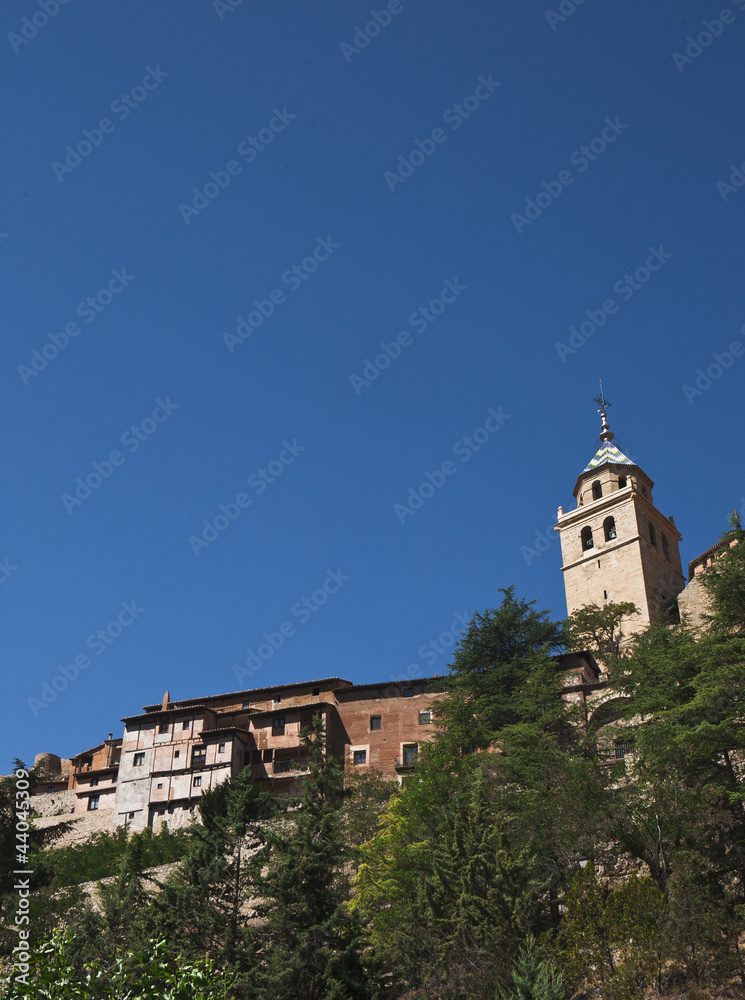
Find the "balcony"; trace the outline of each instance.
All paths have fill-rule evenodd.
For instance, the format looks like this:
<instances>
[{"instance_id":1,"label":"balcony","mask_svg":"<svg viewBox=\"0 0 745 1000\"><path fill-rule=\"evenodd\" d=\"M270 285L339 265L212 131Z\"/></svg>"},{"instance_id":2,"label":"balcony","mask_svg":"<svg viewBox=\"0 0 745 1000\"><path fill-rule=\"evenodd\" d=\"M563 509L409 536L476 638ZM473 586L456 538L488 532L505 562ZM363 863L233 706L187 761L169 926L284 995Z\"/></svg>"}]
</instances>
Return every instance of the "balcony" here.
<instances>
[{"instance_id":1,"label":"balcony","mask_svg":"<svg viewBox=\"0 0 745 1000\"><path fill-rule=\"evenodd\" d=\"M418 762L418 748L409 750L405 747L402 759L397 756L394 760L394 767L397 772L410 771L414 769Z\"/></svg>"}]
</instances>

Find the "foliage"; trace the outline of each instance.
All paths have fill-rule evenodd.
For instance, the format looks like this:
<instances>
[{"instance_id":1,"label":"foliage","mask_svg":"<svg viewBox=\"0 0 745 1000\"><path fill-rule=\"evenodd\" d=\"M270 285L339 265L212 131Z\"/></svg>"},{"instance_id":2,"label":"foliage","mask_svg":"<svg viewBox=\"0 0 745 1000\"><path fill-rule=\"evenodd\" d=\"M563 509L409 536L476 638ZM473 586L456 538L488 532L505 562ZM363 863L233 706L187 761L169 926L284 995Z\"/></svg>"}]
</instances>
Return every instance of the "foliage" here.
<instances>
[{"instance_id":1,"label":"foliage","mask_svg":"<svg viewBox=\"0 0 745 1000\"><path fill-rule=\"evenodd\" d=\"M541 959L533 934L528 934L521 944L516 964L511 973L513 984L510 990L497 989L496 1000L563 1000L565 992L561 974L551 960Z\"/></svg>"},{"instance_id":2,"label":"foliage","mask_svg":"<svg viewBox=\"0 0 745 1000\"><path fill-rule=\"evenodd\" d=\"M565 627L567 647L573 650L589 650L604 662L626 655L625 643L629 636L626 622L638 616L639 609L632 602L608 602L602 607L595 604L586 605L575 610L567 620Z\"/></svg>"},{"instance_id":3,"label":"foliage","mask_svg":"<svg viewBox=\"0 0 745 1000\"><path fill-rule=\"evenodd\" d=\"M232 977L221 974L210 959L189 962L168 959L164 941L152 942L140 953L113 959L110 966L101 965L79 972L70 958L71 939L58 932L35 948L30 956L28 982L16 980L10 984L5 1000L105 1000L109 998L120 1000L226 1000L232 996Z\"/></svg>"},{"instance_id":4,"label":"foliage","mask_svg":"<svg viewBox=\"0 0 745 1000\"><path fill-rule=\"evenodd\" d=\"M745 636L745 546L741 544L745 539L745 531L742 527L738 513L733 511L730 520L730 529L722 535L722 541L726 543L726 548L718 554L712 565L702 574L702 583L714 601L715 609L706 616L710 628L725 634Z\"/></svg>"}]
</instances>

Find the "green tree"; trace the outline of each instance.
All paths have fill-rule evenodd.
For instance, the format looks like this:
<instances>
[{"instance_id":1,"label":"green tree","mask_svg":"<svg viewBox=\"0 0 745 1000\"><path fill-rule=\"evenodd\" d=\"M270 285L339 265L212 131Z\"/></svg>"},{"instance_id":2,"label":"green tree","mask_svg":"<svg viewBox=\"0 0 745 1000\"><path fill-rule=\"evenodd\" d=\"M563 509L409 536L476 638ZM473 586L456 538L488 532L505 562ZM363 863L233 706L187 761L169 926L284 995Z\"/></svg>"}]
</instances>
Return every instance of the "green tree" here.
<instances>
[{"instance_id":1,"label":"green tree","mask_svg":"<svg viewBox=\"0 0 745 1000\"><path fill-rule=\"evenodd\" d=\"M301 739L308 752L309 772L297 807L289 811L285 820L267 834L273 855L261 889L264 899L257 968L251 984L257 996L269 1000L363 1000L376 994L375 975L362 958L365 946L362 925L349 905L350 889L347 863L350 855L343 838L342 809L345 795L342 770L336 758L328 752L322 720L317 716Z\"/></svg>"},{"instance_id":2,"label":"green tree","mask_svg":"<svg viewBox=\"0 0 745 1000\"><path fill-rule=\"evenodd\" d=\"M553 962L541 957L533 935L529 933L521 944L517 960L511 974L513 982L512 988L508 990L497 989L496 1000L563 1000L565 991L561 974Z\"/></svg>"},{"instance_id":3,"label":"green tree","mask_svg":"<svg viewBox=\"0 0 745 1000\"><path fill-rule=\"evenodd\" d=\"M603 662L619 658L627 654L626 641L629 637L629 626L639 614L638 608L631 602L609 602L602 607L595 604L586 605L574 611L565 622L566 642L568 648L578 651L589 650Z\"/></svg>"}]
</instances>

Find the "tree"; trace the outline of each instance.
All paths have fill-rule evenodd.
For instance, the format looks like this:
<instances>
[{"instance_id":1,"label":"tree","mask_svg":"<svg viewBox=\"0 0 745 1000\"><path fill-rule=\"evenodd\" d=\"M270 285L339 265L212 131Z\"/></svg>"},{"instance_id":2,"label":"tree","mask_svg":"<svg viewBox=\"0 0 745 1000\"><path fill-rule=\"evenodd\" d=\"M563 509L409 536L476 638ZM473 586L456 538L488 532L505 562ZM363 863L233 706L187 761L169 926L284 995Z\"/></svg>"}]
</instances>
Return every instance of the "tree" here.
<instances>
[{"instance_id":1,"label":"tree","mask_svg":"<svg viewBox=\"0 0 745 1000\"><path fill-rule=\"evenodd\" d=\"M738 513L733 511L730 520L730 529L720 537L726 546L713 562L704 572L701 578L703 585L713 599L714 609L705 615L708 625L725 634L740 636L745 636L745 547L742 543L745 539L745 534Z\"/></svg>"},{"instance_id":2,"label":"tree","mask_svg":"<svg viewBox=\"0 0 745 1000\"><path fill-rule=\"evenodd\" d=\"M533 934L528 934L521 945L516 964L512 972L513 988L509 990L497 989L496 1000L563 1000L565 991L561 974L551 960L541 959Z\"/></svg>"},{"instance_id":3,"label":"tree","mask_svg":"<svg viewBox=\"0 0 745 1000\"><path fill-rule=\"evenodd\" d=\"M631 602L610 602L602 607L595 604L589 604L575 610L565 622L566 643L569 648L576 651L589 650L604 663L629 654L626 645L629 635L627 622L631 621L640 614L638 608Z\"/></svg>"},{"instance_id":4,"label":"tree","mask_svg":"<svg viewBox=\"0 0 745 1000\"><path fill-rule=\"evenodd\" d=\"M250 985L261 1000L366 1000L377 992L374 972L364 958L364 932L357 914L349 905L350 892L349 877L346 870L349 854L342 835L342 807L345 796L342 769L334 756L328 752L322 719L318 715L301 739L308 753L310 775L306 778L298 807L289 811L285 820L266 834L272 855L262 886L263 904L260 909L263 920L257 957L259 961Z\"/></svg>"}]
</instances>

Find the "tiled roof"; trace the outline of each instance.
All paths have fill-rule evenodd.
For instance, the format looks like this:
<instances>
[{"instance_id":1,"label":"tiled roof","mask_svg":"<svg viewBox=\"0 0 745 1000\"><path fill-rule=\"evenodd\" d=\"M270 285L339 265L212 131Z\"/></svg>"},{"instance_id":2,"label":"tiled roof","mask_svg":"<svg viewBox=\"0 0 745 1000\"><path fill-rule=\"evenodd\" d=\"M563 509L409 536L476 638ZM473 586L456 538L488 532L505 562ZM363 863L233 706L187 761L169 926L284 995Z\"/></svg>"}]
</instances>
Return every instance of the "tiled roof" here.
<instances>
[{"instance_id":1,"label":"tiled roof","mask_svg":"<svg viewBox=\"0 0 745 1000\"><path fill-rule=\"evenodd\" d=\"M604 464L614 464L632 466L636 464L621 452L615 445L608 441L602 441L593 457L586 467L582 470L584 474Z\"/></svg>"}]
</instances>

